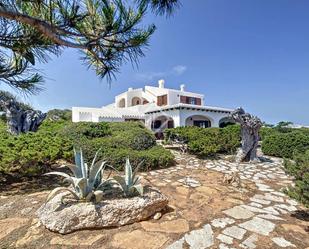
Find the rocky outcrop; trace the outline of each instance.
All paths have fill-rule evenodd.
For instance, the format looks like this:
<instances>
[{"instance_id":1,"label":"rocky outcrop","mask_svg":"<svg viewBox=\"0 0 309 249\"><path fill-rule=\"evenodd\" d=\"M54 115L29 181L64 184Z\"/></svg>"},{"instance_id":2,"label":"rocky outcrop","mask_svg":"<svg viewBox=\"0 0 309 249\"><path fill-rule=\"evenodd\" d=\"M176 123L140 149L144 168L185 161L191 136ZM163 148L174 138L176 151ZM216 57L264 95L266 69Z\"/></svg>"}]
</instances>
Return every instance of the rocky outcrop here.
<instances>
[{"instance_id":1,"label":"rocky outcrop","mask_svg":"<svg viewBox=\"0 0 309 249\"><path fill-rule=\"evenodd\" d=\"M250 115L252 114L246 113L242 108L238 108L232 112L230 116L233 120L241 125L241 135L242 139L241 143L242 147L241 148L238 152L236 156L236 162L254 162L259 161L258 157L257 156L257 150L259 139L259 129L261 128L262 124L261 120L257 117Z\"/></svg>"},{"instance_id":2,"label":"rocky outcrop","mask_svg":"<svg viewBox=\"0 0 309 249\"><path fill-rule=\"evenodd\" d=\"M148 189L143 196L138 196L130 198L120 198L106 199L101 202L96 204L89 202L69 202L66 204L61 204L61 199L64 194L62 193L57 195L47 203L42 205L37 212L39 218L42 224L47 228L52 231L58 232L62 234L66 234L78 230L85 229L111 227L116 227L144 220L165 208L168 203L168 199L156 189Z\"/></svg>"}]
</instances>

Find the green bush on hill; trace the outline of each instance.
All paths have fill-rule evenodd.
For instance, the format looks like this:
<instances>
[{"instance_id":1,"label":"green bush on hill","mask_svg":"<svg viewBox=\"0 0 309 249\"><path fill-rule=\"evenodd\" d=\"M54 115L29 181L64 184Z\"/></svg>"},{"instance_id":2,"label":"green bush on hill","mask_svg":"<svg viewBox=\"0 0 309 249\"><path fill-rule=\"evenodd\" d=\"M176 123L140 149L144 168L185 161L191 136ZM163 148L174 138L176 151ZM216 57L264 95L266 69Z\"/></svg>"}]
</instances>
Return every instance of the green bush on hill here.
<instances>
[{"instance_id":1,"label":"green bush on hill","mask_svg":"<svg viewBox=\"0 0 309 249\"><path fill-rule=\"evenodd\" d=\"M287 194L293 198L301 202L307 207L309 207L309 150L308 150L304 153L296 153L293 159L295 159L293 161L289 160L285 160L285 161L284 165L287 172L291 175L295 177L295 186L293 187L289 187L286 191Z\"/></svg>"},{"instance_id":2,"label":"green bush on hill","mask_svg":"<svg viewBox=\"0 0 309 249\"><path fill-rule=\"evenodd\" d=\"M73 147L82 148L85 155L86 160L91 160L97 150L101 148L99 157L105 160L111 165L119 170L123 169L125 160L128 156L133 166L143 161L141 169L146 170L157 168L166 167L172 164L174 158L172 154L161 146L157 146L154 135L138 122L110 123L75 123L61 118L56 120L46 119L40 127L38 131L24 134L17 136L12 136L6 132L6 126L4 122L0 120L0 173L9 174L13 174L17 176L29 175L33 175L44 172L59 159L64 159L69 161L73 161Z\"/></svg>"},{"instance_id":3,"label":"green bush on hill","mask_svg":"<svg viewBox=\"0 0 309 249\"><path fill-rule=\"evenodd\" d=\"M279 133L267 136L263 139L262 144L262 150L265 155L275 156L279 157L288 158L292 159L294 154L294 153L301 152L305 152L309 147L309 135L301 131L297 130L287 133Z\"/></svg>"},{"instance_id":4,"label":"green bush on hill","mask_svg":"<svg viewBox=\"0 0 309 249\"><path fill-rule=\"evenodd\" d=\"M224 128L207 128L207 129L196 127L182 127L165 130L165 136L166 140L172 140L177 137L187 142L189 151L192 153L202 157L211 156L215 155L217 153L234 153L240 145L240 125L231 125Z\"/></svg>"}]
</instances>

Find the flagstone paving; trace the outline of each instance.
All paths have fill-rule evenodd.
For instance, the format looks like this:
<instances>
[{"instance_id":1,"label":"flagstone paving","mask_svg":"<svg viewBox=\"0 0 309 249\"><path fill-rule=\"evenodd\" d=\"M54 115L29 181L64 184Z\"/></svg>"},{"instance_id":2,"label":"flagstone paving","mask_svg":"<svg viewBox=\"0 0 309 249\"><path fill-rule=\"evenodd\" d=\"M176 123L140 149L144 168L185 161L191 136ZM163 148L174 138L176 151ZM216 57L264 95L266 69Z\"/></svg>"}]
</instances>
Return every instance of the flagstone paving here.
<instances>
[{"instance_id":1,"label":"flagstone paving","mask_svg":"<svg viewBox=\"0 0 309 249\"><path fill-rule=\"evenodd\" d=\"M302 206L281 192L282 188L292 184L292 179L284 173L281 159L275 158L270 158L258 164L234 163L227 159L213 160L200 160L193 156L181 154L174 150L177 164L171 168L142 173L143 183L158 187L169 199L169 207L160 215L156 215L157 219L152 219L118 228L79 231L66 235L60 235L49 231L39 224L35 212L44 201L49 191L38 192L29 194L16 194L11 196L9 192L0 194L0 248L93 248L154 249L158 248L179 249L197 249L212 248L227 249L240 248L249 249L292 248L309 249L309 227L308 214ZM223 183L224 174L236 172L241 180L241 187Z\"/></svg>"}]
</instances>

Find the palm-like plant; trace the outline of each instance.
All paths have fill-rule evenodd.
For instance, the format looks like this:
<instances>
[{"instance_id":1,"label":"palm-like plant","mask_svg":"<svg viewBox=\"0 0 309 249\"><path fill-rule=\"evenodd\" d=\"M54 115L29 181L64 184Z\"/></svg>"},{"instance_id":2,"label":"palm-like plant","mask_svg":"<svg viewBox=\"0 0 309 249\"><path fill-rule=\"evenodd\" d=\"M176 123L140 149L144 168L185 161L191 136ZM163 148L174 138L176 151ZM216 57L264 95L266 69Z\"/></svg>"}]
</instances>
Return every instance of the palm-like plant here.
<instances>
[{"instance_id":1,"label":"palm-like plant","mask_svg":"<svg viewBox=\"0 0 309 249\"><path fill-rule=\"evenodd\" d=\"M75 165L69 165L67 166L73 174L72 176L63 172L51 172L44 175L56 175L64 177L64 181L68 182L72 185L73 189L68 187L58 187L53 190L48 196L47 201L53 198L57 193L66 191L72 195L75 199L83 201L91 201L94 196L96 202L102 201L103 195L103 191L107 186L111 182L109 178L105 179L103 178L104 170L106 166L106 162L96 163L97 159L98 151L97 151L93 160L90 167L84 161L82 150L78 151L74 149Z\"/></svg>"},{"instance_id":2,"label":"palm-like plant","mask_svg":"<svg viewBox=\"0 0 309 249\"><path fill-rule=\"evenodd\" d=\"M138 170L142 163L139 164L133 172L132 167L128 158L126 159L125 170L125 175L123 176L114 176L115 181L116 181L122 190L125 196L127 197L135 195L137 192L139 195L143 195L143 187L140 183L140 179L137 175Z\"/></svg>"}]
</instances>

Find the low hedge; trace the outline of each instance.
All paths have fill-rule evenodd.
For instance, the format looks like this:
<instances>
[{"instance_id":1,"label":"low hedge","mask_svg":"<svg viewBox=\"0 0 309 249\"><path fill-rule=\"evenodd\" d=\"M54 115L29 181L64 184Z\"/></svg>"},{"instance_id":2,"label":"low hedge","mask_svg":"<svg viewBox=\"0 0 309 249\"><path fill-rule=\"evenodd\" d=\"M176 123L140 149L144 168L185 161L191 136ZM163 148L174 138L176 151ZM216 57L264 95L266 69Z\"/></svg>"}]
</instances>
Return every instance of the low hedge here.
<instances>
[{"instance_id":1,"label":"low hedge","mask_svg":"<svg viewBox=\"0 0 309 249\"><path fill-rule=\"evenodd\" d=\"M262 150L265 155L275 156L280 157L293 159L294 153L301 152L305 152L309 147L309 135L303 132L296 130L288 133L279 133L267 136L262 140Z\"/></svg>"},{"instance_id":2,"label":"low hedge","mask_svg":"<svg viewBox=\"0 0 309 249\"><path fill-rule=\"evenodd\" d=\"M234 153L240 145L240 125L233 125L223 128L211 128L187 127L182 127L165 130L165 136L166 140L173 140L177 137L187 142L189 151L192 153L202 157L212 156L218 153Z\"/></svg>"},{"instance_id":3,"label":"low hedge","mask_svg":"<svg viewBox=\"0 0 309 249\"><path fill-rule=\"evenodd\" d=\"M290 187L286 189L286 193L293 198L301 202L307 207L309 207L309 150L308 150L304 153L296 153L293 158L295 160L285 160L284 165L287 173L295 177L295 185L294 187Z\"/></svg>"},{"instance_id":4,"label":"low hedge","mask_svg":"<svg viewBox=\"0 0 309 249\"><path fill-rule=\"evenodd\" d=\"M160 146L156 146L155 136L149 131L139 122L109 123L73 123L69 121L61 119L56 121L50 120L45 120L37 132L31 132L17 136L12 136L6 132L6 126L4 122L0 120L0 173L5 174L12 174L16 176L35 175L46 171L61 158L73 162L73 147L82 148L87 161L91 161L97 150L101 148L100 157L119 170L123 170L125 160L128 156L134 166L143 160L142 170L166 167L172 164L174 158L172 154Z\"/></svg>"}]
</instances>

